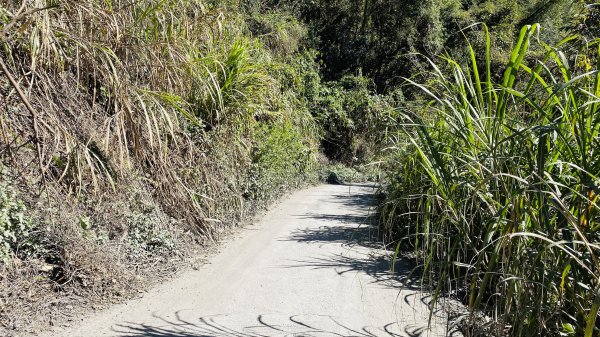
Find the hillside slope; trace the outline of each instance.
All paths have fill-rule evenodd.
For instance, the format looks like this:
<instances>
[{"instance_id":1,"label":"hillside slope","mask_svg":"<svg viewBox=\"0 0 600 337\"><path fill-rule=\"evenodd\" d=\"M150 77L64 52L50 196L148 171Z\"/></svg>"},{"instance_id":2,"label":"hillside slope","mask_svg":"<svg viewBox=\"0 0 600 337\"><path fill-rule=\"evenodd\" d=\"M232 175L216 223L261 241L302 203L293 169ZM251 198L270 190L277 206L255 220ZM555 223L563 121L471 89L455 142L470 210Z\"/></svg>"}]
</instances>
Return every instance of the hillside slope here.
<instances>
[{"instance_id":1,"label":"hillside slope","mask_svg":"<svg viewBox=\"0 0 600 337\"><path fill-rule=\"evenodd\" d=\"M3 216L0 229L0 326L8 332L26 328L36 321L55 322L74 306L117 300L144 288L144 284L177 268L177 264L205 249L201 244L217 240L221 232L241 221L285 190L314 180L320 130L308 108L312 87L320 82L313 52L304 46L305 28L288 14L273 12L266 16L246 10L238 3L194 0L178 1L120 1L72 0L57 2L27 0L4 2L0 7L1 50L0 103L0 208Z\"/></svg>"}]
</instances>

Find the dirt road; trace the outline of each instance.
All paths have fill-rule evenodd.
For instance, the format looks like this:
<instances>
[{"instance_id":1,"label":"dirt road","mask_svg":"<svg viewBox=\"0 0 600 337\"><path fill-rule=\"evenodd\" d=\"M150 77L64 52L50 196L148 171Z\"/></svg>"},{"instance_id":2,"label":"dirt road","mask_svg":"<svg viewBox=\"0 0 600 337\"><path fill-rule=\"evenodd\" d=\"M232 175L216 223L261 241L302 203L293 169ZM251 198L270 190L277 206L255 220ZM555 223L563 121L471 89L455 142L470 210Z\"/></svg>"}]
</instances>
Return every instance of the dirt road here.
<instances>
[{"instance_id":1,"label":"dirt road","mask_svg":"<svg viewBox=\"0 0 600 337\"><path fill-rule=\"evenodd\" d=\"M439 312L432 318L432 328L427 330L428 310L425 304L429 297L421 293L414 282L406 276L408 267L396 266L402 271L394 277L390 273L390 256L367 239L375 230L367 226L372 188L364 186L358 187L323 185L295 193L266 214L260 222L244 230L239 237L230 242L206 265L197 270L184 273L177 278L152 290L142 298L113 307L90 318L70 330L56 331L53 336L185 337L224 336L446 336L446 319Z\"/></svg>"}]
</instances>

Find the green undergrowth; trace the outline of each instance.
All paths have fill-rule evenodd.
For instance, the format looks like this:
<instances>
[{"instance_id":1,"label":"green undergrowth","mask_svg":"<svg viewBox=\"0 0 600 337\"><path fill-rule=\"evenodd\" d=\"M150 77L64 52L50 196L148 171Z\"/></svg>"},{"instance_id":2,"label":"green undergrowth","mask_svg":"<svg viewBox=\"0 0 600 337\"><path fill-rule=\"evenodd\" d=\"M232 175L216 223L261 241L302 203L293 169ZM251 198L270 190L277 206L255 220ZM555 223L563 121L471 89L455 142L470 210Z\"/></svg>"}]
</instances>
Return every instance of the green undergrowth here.
<instances>
[{"instance_id":1,"label":"green undergrowth","mask_svg":"<svg viewBox=\"0 0 600 337\"><path fill-rule=\"evenodd\" d=\"M356 183L379 182L381 177L382 173L378 168L366 165L363 166L351 167L341 164L326 164L317 170L319 181L331 184L349 184Z\"/></svg>"},{"instance_id":2,"label":"green undergrowth","mask_svg":"<svg viewBox=\"0 0 600 337\"><path fill-rule=\"evenodd\" d=\"M323 130L322 148L325 155L333 161L352 166L367 164L376 158L380 149L388 144L389 136L389 130L394 130L397 111L393 107L403 100L400 90L384 95L375 93L374 83L370 79L359 74L356 76L346 75L338 81L322 83L319 92L311 107L316 119Z\"/></svg>"},{"instance_id":3,"label":"green undergrowth","mask_svg":"<svg viewBox=\"0 0 600 337\"><path fill-rule=\"evenodd\" d=\"M305 143L304 135L289 122L285 122L277 124L263 126L257 130L257 138L261 140L252 151L252 164L249 172L248 183L244 195L247 199L262 200L266 199L279 189L293 187L304 182L311 181L316 164L314 160L314 154L311 150L310 144Z\"/></svg>"},{"instance_id":4,"label":"green undergrowth","mask_svg":"<svg viewBox=\"0 0 600 337\"><path fill-rule=\"evenodd\" d=\"M25 258L31 253L37 250L34 234L36 228L36 224L28 215L28 210L23 201L19 199L11 186L4 185L0 187L0 257L5 264L14 256Z\"/></svg>"}]
</instances>

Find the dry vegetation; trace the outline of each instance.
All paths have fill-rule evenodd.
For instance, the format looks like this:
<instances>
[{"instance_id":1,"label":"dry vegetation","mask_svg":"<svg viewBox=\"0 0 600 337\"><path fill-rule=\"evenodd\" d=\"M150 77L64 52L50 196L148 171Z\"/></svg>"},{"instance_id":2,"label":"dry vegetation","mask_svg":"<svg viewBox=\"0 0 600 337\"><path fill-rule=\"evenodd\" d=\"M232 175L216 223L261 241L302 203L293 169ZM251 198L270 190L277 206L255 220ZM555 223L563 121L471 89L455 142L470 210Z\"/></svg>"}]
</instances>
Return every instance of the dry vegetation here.
<instances>
[{"instance_id":1,"label":"dry vegetation","mask_svg":"<svg viewBox=\"0 0 600 337\"><path fill-rule=\"evenodd\" d=\"M207 1L125 1L77 0L59 1L26 0L5 2L0 8L1 49L0 110L2 224L0 228L0 251L3 261L0 272L0 325L6 332L30 326L31 321L57 319L66 307L124 296L139 288L151 275L170 273L178 260L197 253L198 244L215 241L223 230L247 217L248 213L288 187L312 179L318 134L301 92L305 74L317 67L298 47L306 32L290 16L252 17L265 38L254 37L247 24L250 20L235 3L218 5ZM306 69L288 66L298 58Z\"/></svg>"}]
</instances>

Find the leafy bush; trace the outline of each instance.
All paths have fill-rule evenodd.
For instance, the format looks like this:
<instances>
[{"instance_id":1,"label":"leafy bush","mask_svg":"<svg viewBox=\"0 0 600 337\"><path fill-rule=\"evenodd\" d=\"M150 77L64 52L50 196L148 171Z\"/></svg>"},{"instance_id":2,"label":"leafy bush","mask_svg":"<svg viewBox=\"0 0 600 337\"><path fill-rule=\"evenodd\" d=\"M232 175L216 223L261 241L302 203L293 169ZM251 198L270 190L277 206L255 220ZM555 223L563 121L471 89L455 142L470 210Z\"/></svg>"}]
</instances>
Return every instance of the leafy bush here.
<instances>
[{"instance_id":1,"label":"leafy bush","mask_svg":"<svg viewBox=\"0 0 600 337\"><path fill-rule=\"evenodd\" d=\"M24 203L18 199L12 188L7 186L0 186L0 257L5 263L14 256L23 257L32 252L34 245L33 231L35 230L35 223L27 216L27 209Z\"/></svg>"},{"instance_id":2,"label":"leafy bush","mask_svg":"<svg viewBox=\"0 0 600 337\"><path fill-rule=\"evenodd\" d=\"M374 87L368 78L360 76L346 76L339 81L327 83L320 88L319 94L313 106L313 113L316 119L323 129L322 147L324 152L330 159L347 164L362 164L372 159L379 149L387 140L387 134L386 130L393 119L394 112L391 107L391 97L374 94Z\"/></svg>"},{"instance_id":3,"label":"leafy bush","mask_svg":"<svg viewBox=\"0 0 600 337\"><path fill-rule=\"evenodd\" d=\"M318 175L321 182L332 184L358 183L371 182L378 182L381 172L377 169L371 166L351 168L342 164L336 164L332 165L326 165L318 170Z\"/></svg>"},{"instance_id":4,"label":"leafy bush","mask_svg":"<svg viewBox=\"0 0 600 337\"><path fill-rule=\"evenodd\" d=\"M293 186L303 180L307 179L307 175L311 172L314 166L314 153L316 149L312 148L303 134L289 122L277 122L263 125L258 129L256 139L259 140L253 150L251 171L250 171L248 185L244 194L247 198L256 200L267 199L275 194L279 188Z\"/></svg>"},{"instance_id":5,"label":"leafy bush","mask_svg":"<svg viewBox=\"0 0 600 337\"><path fill-rule=\"evenodd\" d=\"M127 240L133 256L150 253L155 254L169 254L176 251L175 243L170 233L165 229L160 226L161 222L160 218L156 216L151 212L138 213L129 215L126 220L128 229L127 236Z\"/></svg>"}]
</instances>

